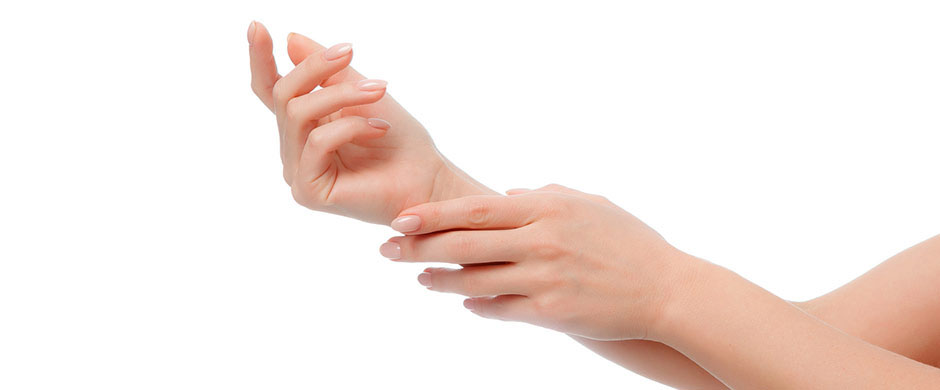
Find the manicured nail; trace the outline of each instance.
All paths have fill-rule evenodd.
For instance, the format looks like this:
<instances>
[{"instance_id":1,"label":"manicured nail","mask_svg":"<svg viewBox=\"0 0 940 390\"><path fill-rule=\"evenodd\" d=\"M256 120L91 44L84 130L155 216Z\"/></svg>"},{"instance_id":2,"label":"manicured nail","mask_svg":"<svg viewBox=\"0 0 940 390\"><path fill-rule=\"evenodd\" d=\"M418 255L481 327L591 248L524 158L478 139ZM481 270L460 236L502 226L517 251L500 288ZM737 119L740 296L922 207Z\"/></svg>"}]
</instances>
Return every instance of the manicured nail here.
<instances>
[{"instance_id":1,"label":"manicured nail","mask_svg":"<svg viewBox=\"0 0 940 390\"><path fill-rule=\"evenodd\" d=\"M394 242L386 242L380 246L380 253L385 257L389 259L395 260L400 259L401 255L401 250L399 244Z\"/></svg>"},{"instance_id":2,"label":"manicured nail","mask_svg":"<svg viewBox=\"0 0 940 390\"><path fill-rule=\"evenodd\" d=\"M390 225L394 230L404 233L415 231L419 229L421 225L421 220L419 216L415 215L410 215L406 216L400 217L392 221Z\"/></svg>"},{"instance_id":3,"label":"manicured nail","mask_svg":"<svg viewBox=\"0 0 940 390\"><path fill-rule=\"evenodd\" d=\"M431 287L431 274L427 272L424 272L418 275L418 282L423 286L427 287Z\"/></svg>"},{"instance_id":4,"label":"manicured nail","mask_svg":"<svg viewBox=\"0 0 940 390\"><path fill-rule=\"evenodd\" d=\"M472 310L474 309L474 303L472 299L465 299L463 302L463 306L467 309Z\"/></svg>"},{"instance_id":5,"label":"manicured nail","mask_svg":"<svg viewBox=\"0 0 940 390\"><path fill-rule=\"evenodd\" d=\"M341 43L335 45L324 51L324 56L325 60L330 61L336 60L345 56L352 52L352 45L349 43Z\"/></svg>"},{"instance_id":6,"label":"manicured nail","mask_svg":"<svg viewBox=\"0 0 940 390\"><path fill-rule=\"evenodd\" d=\"M530 190L532 189L524 188L513 188L515 189L510 189L506 191L507 196L508 195L512 195L524 193L532 191Z\"/></svg>"},{"instance_id":7,"label":"manicured nail","mask_svg":"<svg viewBox=\"0 0 940 390\"><path fill-rule=\"evenodd\" d=\"M369 118L367 121L369 125L375 128L386 130L390 128L392 126L389 122L382 119L376 118Z\"/></svg>"},{"instance_id":8,"label":"manicured nail","mask_svg":"<svg viewBox=\"0 0 940 390\"><path fill-rule=\"evenodd\" d=\"M292 37L295 33L292 32L287 35L287 42L289 43Z\"/></svg>"},{"instance_id":9,"label":"manicured nail","mask_svg":"<svg viewBox=\"0 0 940 390\"><path fill-rule=\"evenodd\" d=\"M249 26L247 33L247 37L250 47L253 43L253 40L256 29L256 21L252 21Z\"/></svg>"},{"instance_id":10,"label":"manicured nail","mask_svg":"<svg viewBox=\"0 0 940 390\"><path fill-rule=\"evenodd\" d=\"M366 79L358 82L357 86L360 90L365 91L375 91L385 89L387 85L387 82L383 80L371 79Z\"/></svg>"}]
</instances>

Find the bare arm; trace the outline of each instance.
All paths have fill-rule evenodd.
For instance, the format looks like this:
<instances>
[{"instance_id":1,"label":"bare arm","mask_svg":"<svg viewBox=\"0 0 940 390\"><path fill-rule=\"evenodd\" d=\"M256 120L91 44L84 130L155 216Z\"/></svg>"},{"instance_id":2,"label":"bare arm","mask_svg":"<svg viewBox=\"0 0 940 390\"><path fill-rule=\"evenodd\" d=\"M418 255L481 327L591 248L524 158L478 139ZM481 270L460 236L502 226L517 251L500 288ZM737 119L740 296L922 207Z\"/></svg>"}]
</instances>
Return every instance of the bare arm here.
<instances>
[{"instance_id":1,"label":"bare arm","mask_svg":"<svg viewBox=\"0 0 940 390\"><path fill-rule=\"evenodd\" d=\"M898 255L908 260L889 261L858 280L822 298L801 304L806 311L852 334L889 349L921 361L936 365L937 355L913 339L898 338L895 329L911 332L923 330L928 322L918 320L935 312L918 300L905 301L903 305L896 302L897 298L912 295L925 296L918 290L923 284L911 283L906 279L925 276L916 270L919 255L937 251L936 239L932 249L917 251L910 256ZM627 368L658 381L675 386L707 389L724 386L688 358L665 345L649 341L597 341L575 337L581 343L603 356ZM278 79L270 52L271 40L262 26L252 23L257 35L248 37L252 44L252 73L255 81L265 85L256 89L262 99L273 109L271 88ZM441 171L453 172L452 175L437 175L436 190L431 192L431 199L440 199L491 192L445 160L443 166L454 168ZM289 52L293 61L299 64L311 53L323 48L308 39L295 35L291 41L294 45ZM894 289L892 294L882 294L877 288L888 283L903 285L906 290ZM899 311L905 313L904 321L897 323L893 319ZM340 74L354 74L351 69ZM861 312L864 318L856 317ZM917 315L910 315L912 309ZM870 299L875 294L877 299Z\"/></svg>"},{"instance_id":2,"label":"bare arm","mask_svg":"<svg viewBox=\"0 0 940 390\"><path fill-rule=\"evenodd\" d=\"M666 243L662 236L624 210L596 196L553 185L534 191L520 191L508 197L476 196L415 206L398 216L421 221L390 241L401 247L399 261L417 262L478 263L486 266L457 269L427 268L417 280L433 291L458 293L469 297L463 305L481 317L525 322L596 340L653 340L673 348L731 388L875 388L889 384L906 389L938 385L940 371L845 333L725 269L685 254ZM923 293L932 294L936 263L911 271L901 255L872 272L907 285L891 294L879 305L920 308L919 313L936 313L935 307L923 304ZM591 346L606 357L626 359L642 372L658 364L636 364L641 345L674 363L692 367L672 353L650 343L630 343L634 351L620 351L592 341ZM668 370L677 370L693 380L697 371L660 362L669 381ZM881 342L904 342L911 336L885 331L871 334L888 336ZM924 324L922 315L911 315L899 324L902 328ZM687 385L693 388L715 385L713 381ZM932 341L934 333L912 336ZM856 285L880 278L860 278ZM513 261L491 264L509 258Z\"/></svg>"},{"instance_id":3,"label":"bare arm","mask_svg":"<svg viewBox=\"0 0 940 390\"><path fill-rule=\"evenodd\" d=\"M890 351L932 366L940 366L940 330L935 325L940 322L940 268L940 234L899 253L853 281L830 293L809 301L791 303L807 313L848 334ZM605 358L636 373L670 386L686 389L728 389L725 385L688 357L668 346L657 342L644 340L600 341L571 336L577 341Z\"/></svg>"},{"instance_id":4,"label":"bare arm","mask_svg":"<svg viewBox=\"0 0 940 390\"><path fill-rule=\"evenodd\" d=\"M880 347L932 366L940 365L940 330L937 326L940 321L940 234L899 253L851 282L819 298L800 304L805 310L831 325Z\"/></svg>"},{"instance_id":5,"label":"bare arm","mask_svg":"<svg viewBox=\"0 0 940 390\"><path fill-rule=\"evenodd\" d=\"M940 384L940 370L881 348L845 333L725 269L704 261L682 296L668 309L662 326L655 337L686 355L728 386L735 389L775 389L779 388L822 389L936 389Z\"/></svg>"}]
</instances>

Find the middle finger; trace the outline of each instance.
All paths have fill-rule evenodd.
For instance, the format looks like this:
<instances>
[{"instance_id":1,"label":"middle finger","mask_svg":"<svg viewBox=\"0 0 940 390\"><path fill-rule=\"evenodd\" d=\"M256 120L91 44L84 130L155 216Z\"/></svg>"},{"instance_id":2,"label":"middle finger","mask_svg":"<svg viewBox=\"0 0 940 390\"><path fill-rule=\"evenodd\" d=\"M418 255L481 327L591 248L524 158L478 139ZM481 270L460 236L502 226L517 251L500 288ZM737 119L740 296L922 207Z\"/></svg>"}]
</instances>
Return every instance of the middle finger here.
<instances>
[{"instance_id":1,"label":"middle finger","mask_svg":"<svg viewBox=\"0 0 940 390\"><path fill-rule=\"evenodd\" d=\"M459 264L476 264L500 262L519 262L524 260L528 255L523 234L515 229L507 230L460 230L410 236L394 237L380 248L383 255L397 261L408 262L435 262Z\"/></svg>"}]
</instances>

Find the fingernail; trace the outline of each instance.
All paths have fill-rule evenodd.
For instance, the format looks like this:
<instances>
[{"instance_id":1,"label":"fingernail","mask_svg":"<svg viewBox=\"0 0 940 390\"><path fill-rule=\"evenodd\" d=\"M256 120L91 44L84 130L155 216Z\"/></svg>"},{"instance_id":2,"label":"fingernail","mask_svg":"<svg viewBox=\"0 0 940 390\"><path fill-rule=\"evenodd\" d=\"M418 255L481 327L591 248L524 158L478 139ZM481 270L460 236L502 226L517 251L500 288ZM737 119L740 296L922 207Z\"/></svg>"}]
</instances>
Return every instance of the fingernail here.
<instances>
[{"instance_id":1,"label":"fingernail","mask_svg":"<svg viewBox=\"0 0 940 390\"><path fill-rule=\"evenodd\" d=\"M253 39L256 29L256 21L252 21L249 26L247 33L247 37L250 47L253 43Z\"/></svg>"},{"instance_id":2,"label":"fingernail","mask_svg":"<svg viewBox=\"0 0 940 390\"><path fill-rule=\"evenodd\" d=\"M427 287L431 287L431 274L427 272L422 272L424 273L419 274L417 279L419 283L423 286Z\"/></svg>"},{"instance_id":3,"label":"fingernail","mask_svg":"<svg viewBox=\"0 0 940 390\"><path fill-rule=\"evenodd\" d=\"M400 259L401 255L401 250L399 244L394 242L386 242L380 246L380 253L385 257L389 259L395 260Z\"/></svg>"},{"instance_id":4,"label":"fingernail","mask_svg":"<svg viewBox=\"0 0 940 390\"><path fill-rule=\"evenodd\" d=\"M369 118L367 121L369 125L375 128L386 130L390 128L392 126L389 122L382 119L376 118Z\"/></svg>"},{"instance_id":5,"label":"fingernail","mask_svg":"<svg viewBox=\"0 0 940 390\"><path fill-rule=\"evenodd\" d=\"M505 192L509 195L510 195L528 192L532 191L530 190L532 189L524 188L513 188L515 189L510 189Z\"/></svg>"},{"instance_id":6,"label":"fingernail","mask_svg":"<svg viewBox=\"0 0 940 390\"><path fill-rule=\"evenodd\" d=\"M392 221L390 225L394 230L404 233L411 232L419 229L421 224L420 216L414 215L409 215L407 216L399 217Z\"/></svg>"},{"instance_id":7,"label":"fingernail","mask_svg":"<svg viewBox=\"0 0 940 390\"><path fill-rule=\"evenodd\" d=\"M467 309L472 310L474 309L474 303L472 299L465 299L463 302L463 306Z\"/></svg>"},{"instance_id":8,"label":"fingernail","mask_svg":"<svg viewBox=\"0 0 940 390\"><path fill-rule=\"evenodd\" d=\"M365 91L375 91L385 89L387 85L387 82L383 80L371 79L366 79L358 82L357 86L360 90Z\"/></svg>"},{"instance_id":9,"label":"fingernail","mask_svg":"<svg viewBox=\"0 0 940 390\"><path fill-rule=\"evenodd\" d=\"M292 37L295 33L292 32L287 35L287 42L289 43Z\"/></svg>"},{"instance_id":10,"label":"fingernail","mask_svg":"<svg viewBox=\"0 0 940 390\"><path fill-rule=\"evenodd\" d=\"M352 45L349 43L341 43L335 45L324 51L324 56L325 60L330 61L336 60L345 56L352 51Z\"/></svg>"}]
</instances>

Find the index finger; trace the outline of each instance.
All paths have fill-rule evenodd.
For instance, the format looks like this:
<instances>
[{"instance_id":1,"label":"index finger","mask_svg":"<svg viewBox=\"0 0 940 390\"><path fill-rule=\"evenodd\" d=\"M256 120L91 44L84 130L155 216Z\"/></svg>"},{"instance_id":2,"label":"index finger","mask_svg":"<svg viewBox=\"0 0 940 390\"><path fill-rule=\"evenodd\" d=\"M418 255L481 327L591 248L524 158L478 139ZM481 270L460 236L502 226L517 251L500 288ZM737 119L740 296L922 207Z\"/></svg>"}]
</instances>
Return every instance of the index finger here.
<instances>
[{"instance_id":1,"label":"index finger","mask_svg":"<svg viewBox=\"0 0 940 390\"><path fill-rule=\"evenodd\" d=\"M281 76L277 73L277 69L273 53L273 45L271 37L268 31L260 22L252 21L248 30L248 35L251 75L251 87L253 91L266 106L274 113L274 101L272 91L275 84Z\"/></svg>"},{"instance_id":2,"label":"index finger","mask_svg":"<svg viewBox=\"0 0 940 390\"><path fill-rule=\"evenodd\" d=\"M457 229L510 229L524 226L535 221L538 216L538 197L521 195L508 197L499 195L477 195L418 205L405 210L390 224L393 229L411 235Z\"/></svg>"}]
</instances>

